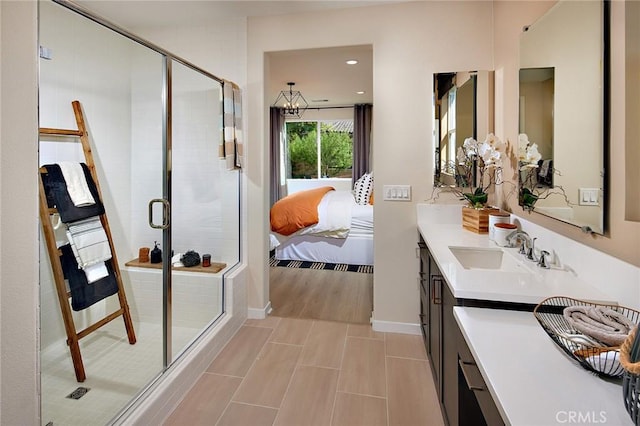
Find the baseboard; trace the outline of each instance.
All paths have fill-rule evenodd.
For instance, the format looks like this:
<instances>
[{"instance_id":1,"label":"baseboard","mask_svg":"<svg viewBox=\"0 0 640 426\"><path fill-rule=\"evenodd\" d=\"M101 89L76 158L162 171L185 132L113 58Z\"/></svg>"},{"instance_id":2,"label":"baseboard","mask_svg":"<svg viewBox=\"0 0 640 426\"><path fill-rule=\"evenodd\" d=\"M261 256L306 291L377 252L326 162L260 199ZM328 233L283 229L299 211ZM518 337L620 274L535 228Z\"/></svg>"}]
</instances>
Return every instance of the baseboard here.
<instances>
[{"instance_id":1,"label":"baseboard","mask_svg":"<svg viewBox=\"0 0 640 426\"><path fill-rule=\"evenodd\" d=\"M261 309L253 308L248 308L247 317L249 319L265 319L272 311L271 302L269 301L265 307Z\"/></svg>"},{"instance_id":2,"label":"baseboard","mask_svg":"<svg viewBox=\"0 0 640 426\"><path fill-rule=\"evenodd\" d=\"M383 332L387 332L404 334L419 335L421 334L420 325L416 323L405 323L385 321L381 321L372 319L371 321L372 327L374 331Z\"/></svg>"}]
</instances>

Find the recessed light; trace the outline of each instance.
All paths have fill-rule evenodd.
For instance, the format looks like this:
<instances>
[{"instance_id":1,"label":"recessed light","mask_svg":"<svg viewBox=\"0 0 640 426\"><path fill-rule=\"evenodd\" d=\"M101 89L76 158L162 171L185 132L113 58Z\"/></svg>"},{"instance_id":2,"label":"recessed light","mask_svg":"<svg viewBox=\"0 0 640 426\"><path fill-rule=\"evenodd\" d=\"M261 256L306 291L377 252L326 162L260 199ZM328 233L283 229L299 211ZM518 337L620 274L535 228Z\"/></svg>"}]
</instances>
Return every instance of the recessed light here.
<instances>
[{"instance_id":1,"label":"recessed light","mask_svg":"<svg viewBox=\"0 0 640 426\"><path fill-rule=\"evenodd\" d=\"M354 59L351 59L346 61L346 64L353 65L357 64L358 62L358 61Z\"/></svg>"},{"instance_id":2,"label":"recessed light","mask_svg":"<svg viewBox=\"0 0 640 426\"><path fill-rule=\"evenodd\" d=\"M361 95L365 94L365 91L357 91L356 94Z\"/></svg>"}]
</instances>

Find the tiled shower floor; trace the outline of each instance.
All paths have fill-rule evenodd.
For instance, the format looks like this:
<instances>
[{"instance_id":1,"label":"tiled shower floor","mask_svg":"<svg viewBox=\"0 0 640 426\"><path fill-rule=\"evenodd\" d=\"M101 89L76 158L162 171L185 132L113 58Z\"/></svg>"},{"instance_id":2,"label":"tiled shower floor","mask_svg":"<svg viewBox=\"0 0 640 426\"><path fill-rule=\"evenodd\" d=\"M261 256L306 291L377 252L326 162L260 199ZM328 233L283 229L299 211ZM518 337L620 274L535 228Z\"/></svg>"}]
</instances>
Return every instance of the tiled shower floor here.
<instances>
[{"instance_id":1,"label":"tiled shower floor","mask_svg":"<svg viewBox=\"0 0 640 426\"><path fill-rule=\"evenodd\" d=\"M162 350L162 326L158 324L142 323L134 323L137 341L133 346L128 343L123 321L116 319L80 341L81 350L87 379L81 383L76 381L71 357L67 346L61 344L43 351L41 357L41 385L42 399L41 417L43 425L64 426L83 425L106 425L142 389L161 371L163 355ZM173 353L179 353L201 330L173 327ZM91 389L79 399L71 399L66 397L80 387L85 387Z\"/></svg>"}]
</instances>

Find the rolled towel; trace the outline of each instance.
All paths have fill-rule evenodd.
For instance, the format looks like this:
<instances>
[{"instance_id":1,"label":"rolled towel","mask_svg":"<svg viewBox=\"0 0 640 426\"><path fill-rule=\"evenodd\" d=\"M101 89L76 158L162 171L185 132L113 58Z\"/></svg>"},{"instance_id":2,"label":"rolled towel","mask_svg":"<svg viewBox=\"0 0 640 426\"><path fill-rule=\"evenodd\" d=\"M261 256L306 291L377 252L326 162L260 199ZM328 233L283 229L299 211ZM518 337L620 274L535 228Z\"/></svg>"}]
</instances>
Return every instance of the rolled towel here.
<instances>
[{"instance_id":1,"label":"rolled towel","mask_svg":"<svg viewBox=\"0 0 640 426\"><path fill-rule=\"evenodd\" d=\"M576 330L596 339L606 344L613 346L618 346L624 341L629 333L636 326L626 316L618 312L613 309L602 306L569 306L564 309L563 313L565 318Z\"/></svg>"}]
</instances>

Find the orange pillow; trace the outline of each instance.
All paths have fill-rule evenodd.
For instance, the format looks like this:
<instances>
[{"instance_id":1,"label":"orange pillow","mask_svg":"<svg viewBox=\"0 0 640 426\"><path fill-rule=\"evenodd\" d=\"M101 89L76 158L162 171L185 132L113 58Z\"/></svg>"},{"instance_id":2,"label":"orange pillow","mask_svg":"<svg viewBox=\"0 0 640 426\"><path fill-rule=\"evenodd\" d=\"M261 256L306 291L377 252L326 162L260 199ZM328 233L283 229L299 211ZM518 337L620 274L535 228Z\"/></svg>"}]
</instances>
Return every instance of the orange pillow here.
<instances>
[{"instance_id":1,"label":"orange pillow","mask_svg":"<svg viewBox=\"0 0 640 426\"><path fill-rule=\"evenodd\" d=\"M335 189L331 186L327 186L294 193L282 198L273 205L270 212L270 218L271 230L283 235L290 235L298 230L317 223L319 219L317 207L321 200L327 192Z\"/></svg>"},{"instance_id":2,"label":"orange pillow","mask_svg":"<svg viewBox=\"0 0 640 426\"><path fill-rule=\"evenodd\" d=\"M374 195L373 191L370 195L369 201L369 205L374 205Z\"/></svg>"}]
</instances>

